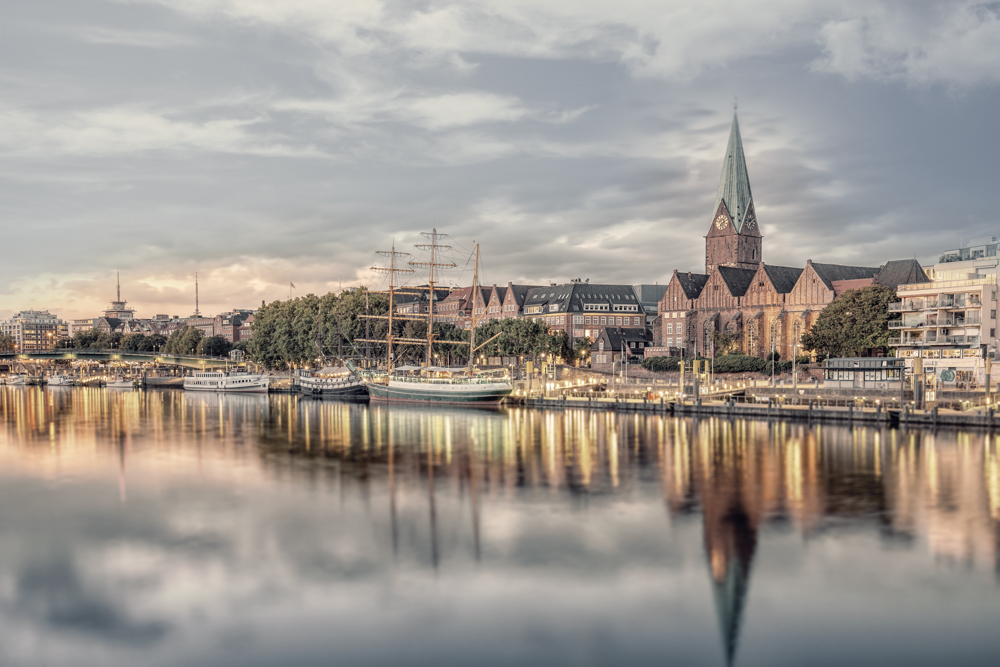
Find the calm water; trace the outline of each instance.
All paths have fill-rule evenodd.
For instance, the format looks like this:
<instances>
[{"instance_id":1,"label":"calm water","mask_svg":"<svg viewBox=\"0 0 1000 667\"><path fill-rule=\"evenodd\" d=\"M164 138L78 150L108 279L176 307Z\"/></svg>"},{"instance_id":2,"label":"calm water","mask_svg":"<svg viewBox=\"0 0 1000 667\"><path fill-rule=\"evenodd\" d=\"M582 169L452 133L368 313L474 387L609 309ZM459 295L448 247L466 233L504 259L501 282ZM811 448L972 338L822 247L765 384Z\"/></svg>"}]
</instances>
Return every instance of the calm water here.
<instances>
[{"instance_id":1,"label":"calm water","mask_svg":"<svg viewBox=\"0 0 1000 667\"><path fill-rule=\"evenodd\" d=\"M500 411L383 408L273 397L0 387L0 665L645 665L885 665L997 665L1000 654L1000 442L984 434L858 429L512 409Z\"/></svg>"}]
</instances>

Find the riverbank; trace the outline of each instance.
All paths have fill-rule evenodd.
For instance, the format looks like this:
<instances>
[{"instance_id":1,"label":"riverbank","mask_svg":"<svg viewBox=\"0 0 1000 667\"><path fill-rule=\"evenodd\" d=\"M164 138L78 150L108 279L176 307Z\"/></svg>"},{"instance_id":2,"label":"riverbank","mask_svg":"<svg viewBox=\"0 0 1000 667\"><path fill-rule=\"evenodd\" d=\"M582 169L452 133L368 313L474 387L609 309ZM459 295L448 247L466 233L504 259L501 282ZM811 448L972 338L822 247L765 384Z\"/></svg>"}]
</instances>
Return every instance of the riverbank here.
<instances>
[{"instance_id":1,"label":"riverbank","mask_svg":"<svg viewBox=\"0 0 1000 667\"><path fill-rule=\"evenodd\" d=\"M880 406L873 408L860 408L853 405L842 406L796 405L739 403L733 400L723 401L679 401L640 399L586 398L567 397L561 398L510 397L506 404L543 409L584 409L630 413L666 414L680 416L712 416L734 419L769 420L846 423L868 423L890 425L974 427L988 429L1000 429L1000 419L993 408L960 411L935 407L929 410L917 410L907 407L902 410Z\"/></svg>"}]
</instances>

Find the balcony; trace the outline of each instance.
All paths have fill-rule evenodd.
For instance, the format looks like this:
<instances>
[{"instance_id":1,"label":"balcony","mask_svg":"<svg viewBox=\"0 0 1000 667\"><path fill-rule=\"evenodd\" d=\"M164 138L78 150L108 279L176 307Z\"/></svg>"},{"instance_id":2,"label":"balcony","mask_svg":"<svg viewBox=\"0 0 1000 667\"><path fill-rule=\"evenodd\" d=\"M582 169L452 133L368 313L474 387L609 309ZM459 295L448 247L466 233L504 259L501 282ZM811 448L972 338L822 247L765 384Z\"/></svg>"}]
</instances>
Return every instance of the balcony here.
<instances>
[{"instance_id":1,"label":"balcony","mask_svg":"<svg viewBox=\"0 0 1000 667\"><path fill-rule=\"evenodd\" d=\"M895 312L916 311L924 309L924 299L907 299L899 302L889 304L888 312Z\"/></svg>"},{"instance_id":2,"label":"balcony","mask_svg":"<svg viewBox=\"0 0 1000 667\"><path fill-rule=\"evenodd\" d=\"M957 345L980 345L980 336L976 335L955 335L953 336L945 336L941 337L943 343Z\"/></svg>"},{"instance_id":3,"label":"balcony","mask_svg":"<svg viewBox=\"0 0 1000 667\"><path fill-rule=\"evenodd\" d=\"M935 305L928 305L928 308L949 309L966 308L966 298L957 298L955 299L939 299ZM974 305L978 305L978 303Z\"/></svg>"}]
</instances>

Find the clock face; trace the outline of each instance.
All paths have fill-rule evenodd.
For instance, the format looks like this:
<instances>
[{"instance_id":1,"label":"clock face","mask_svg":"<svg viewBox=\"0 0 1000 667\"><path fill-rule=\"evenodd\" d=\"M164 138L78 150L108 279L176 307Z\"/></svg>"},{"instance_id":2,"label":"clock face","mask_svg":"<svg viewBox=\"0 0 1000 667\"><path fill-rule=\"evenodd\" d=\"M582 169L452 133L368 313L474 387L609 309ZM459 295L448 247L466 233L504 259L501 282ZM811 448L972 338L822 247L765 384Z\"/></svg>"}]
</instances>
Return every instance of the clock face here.
<instances>
[{"instance_id":1,"label":"clock face","mask_svg":"<svg viewBox=\"0 0 1000 667\"><path fill-rule=\"evenodd\" d=\"M726 218L722 213L715 220L715 224L717 228L721 230L726 228L728 222Z\"/></svg>"},{"instance_id":2,"label":"clock face","mask_svg":"<svg viewBox=\"0 0 1000 667\"><path fill-rule=\"evenodd\" d=\"M754 217L752 213L748 215L745 223L748 229L754 229L756 222Z\"/></svg>"}]
</instances>

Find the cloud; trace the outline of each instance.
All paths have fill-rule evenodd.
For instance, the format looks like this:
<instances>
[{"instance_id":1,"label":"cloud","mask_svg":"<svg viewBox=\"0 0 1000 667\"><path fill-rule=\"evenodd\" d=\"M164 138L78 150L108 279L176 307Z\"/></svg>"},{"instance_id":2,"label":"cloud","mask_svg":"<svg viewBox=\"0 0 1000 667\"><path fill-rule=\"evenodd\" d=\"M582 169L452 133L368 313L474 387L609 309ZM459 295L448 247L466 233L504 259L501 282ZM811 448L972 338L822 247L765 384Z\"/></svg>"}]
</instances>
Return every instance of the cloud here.
<instances>
[{"instance_id":1,"label":"cloud","mask_svg":"<svg viewBox=\"0 0 1000 667\"><path fill-rule=\"evenodd\" d=\"M898 79L914 85L943 84L964 87L996 84L1000 79L1000 3L976 4L965 2L937 3L930 7L921 3L867 3L858 15L826 22L820 30L819 39L825 54L813 64L816 70L838 74L852 80L865 77L877 79Z\"/></svg>"}]
</instances>

